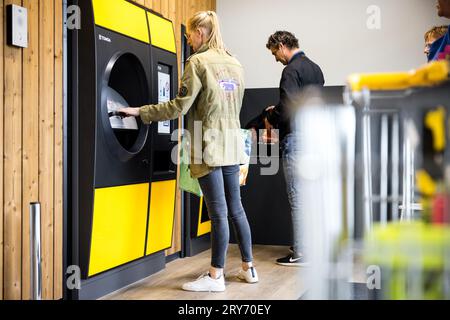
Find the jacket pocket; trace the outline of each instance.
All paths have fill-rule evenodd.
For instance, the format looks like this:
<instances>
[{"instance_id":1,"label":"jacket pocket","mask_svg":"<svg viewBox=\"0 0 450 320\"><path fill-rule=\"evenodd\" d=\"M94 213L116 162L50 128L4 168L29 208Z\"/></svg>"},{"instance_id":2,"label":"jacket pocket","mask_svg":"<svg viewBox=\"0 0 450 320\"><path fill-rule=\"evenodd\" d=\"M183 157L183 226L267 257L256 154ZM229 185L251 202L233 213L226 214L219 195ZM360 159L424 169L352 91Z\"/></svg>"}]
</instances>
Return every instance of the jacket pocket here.
<instances>
[{"instance_id":1,"label":"jacket pocket","mask_svg":"<svg viewBox=\"0 0 450 320\"><path fill-rule=\"evenodd\" d=\"M213 119L203 126L204 160L207 165L212 167L223 166L236 165L241 163L243 156L245 156L244 145L242 138L240 126L240 121L235 119L223 119Z\"/></svg>"}]
</instances>

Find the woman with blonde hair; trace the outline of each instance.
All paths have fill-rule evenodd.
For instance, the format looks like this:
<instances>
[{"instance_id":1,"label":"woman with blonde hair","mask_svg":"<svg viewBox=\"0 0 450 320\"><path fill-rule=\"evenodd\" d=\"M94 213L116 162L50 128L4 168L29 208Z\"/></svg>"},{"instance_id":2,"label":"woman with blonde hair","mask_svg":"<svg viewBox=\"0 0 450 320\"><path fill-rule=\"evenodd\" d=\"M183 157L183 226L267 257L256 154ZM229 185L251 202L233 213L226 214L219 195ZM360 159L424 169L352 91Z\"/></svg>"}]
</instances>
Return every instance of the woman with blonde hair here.
<instances>
[{"instance_id":1,"label":"woman with blonde hair","mask_svg":"<svg viewBox=\"0 0 450 320\"><path fill-rule=\"evenodd\" d=\"M130 116L140 116L144 123L176 119L178 116L188 114L187 129L191 136L190 165L192 177L198 178L212 223L211 240L212 253L210 270L194 281L184 284L182 288L188 291L197 291L220 292L225 290L224 272L225 259L229 241L229 233L228 216L233 224L242 257L242 268L237 275L239 279L251 283L258 283L258 276L253 265L251 233L248 221L241 201L239 179L239 165L246 161L243 143L236 143L241 137L239 116L245 88L242 65L226 51L221 34L217 14L212 11L203 11L195 14L188 22L186 38L195 53L188 59L177 96L174 100L156 105L150 105L137 108L126 108L118 111Z\"/></svg>"}]
</instances>

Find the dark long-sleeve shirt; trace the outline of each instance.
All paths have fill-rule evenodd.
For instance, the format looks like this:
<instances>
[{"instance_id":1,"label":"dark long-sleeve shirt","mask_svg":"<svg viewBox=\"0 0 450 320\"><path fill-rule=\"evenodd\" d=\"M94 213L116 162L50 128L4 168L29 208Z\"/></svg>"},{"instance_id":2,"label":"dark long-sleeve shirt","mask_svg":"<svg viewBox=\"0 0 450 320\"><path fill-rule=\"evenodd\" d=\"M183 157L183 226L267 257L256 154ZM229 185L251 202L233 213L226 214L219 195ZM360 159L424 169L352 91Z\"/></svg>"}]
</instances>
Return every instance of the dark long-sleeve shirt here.
<instances>
[{"instance_id":1,"label":"dark long-sleeve shirt","mask_svg":"<svg viewBox=\"0 0 450 320\"><path fill-rule=\"evenodd\" d=\"M323 74L321 68L307 57L302 51L293 56L283 71L280 83L280 101L272 111L267 114L267 118L271 125L279 129L281 142L291 131L291 111L295 106L295 102L298 98L303 88L313 85L322 87L325 83Z\"/></svg>"}]
</instances>

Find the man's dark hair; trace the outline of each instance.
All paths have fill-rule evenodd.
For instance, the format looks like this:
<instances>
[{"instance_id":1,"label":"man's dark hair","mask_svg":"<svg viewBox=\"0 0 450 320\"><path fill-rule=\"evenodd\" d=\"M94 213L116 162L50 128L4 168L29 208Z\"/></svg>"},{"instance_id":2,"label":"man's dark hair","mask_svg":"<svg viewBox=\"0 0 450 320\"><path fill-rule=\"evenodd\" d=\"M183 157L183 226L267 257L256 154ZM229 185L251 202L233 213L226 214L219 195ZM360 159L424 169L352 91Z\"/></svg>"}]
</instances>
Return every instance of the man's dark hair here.
<instances>
[{"instance_id":1,"label":"man's dark hair","mask_svg":"<svg viewBox=\"0 0 450 320\"><path fill-rule=\"evenodd\" d=\"M290 49L295 49L299 48L299 41L295 36L295 35L287 31L277 31L269 37L269 39L267 45L266 44L267 49L278 48L280 44L282 44Z\"/></svg>"}]
</instances>

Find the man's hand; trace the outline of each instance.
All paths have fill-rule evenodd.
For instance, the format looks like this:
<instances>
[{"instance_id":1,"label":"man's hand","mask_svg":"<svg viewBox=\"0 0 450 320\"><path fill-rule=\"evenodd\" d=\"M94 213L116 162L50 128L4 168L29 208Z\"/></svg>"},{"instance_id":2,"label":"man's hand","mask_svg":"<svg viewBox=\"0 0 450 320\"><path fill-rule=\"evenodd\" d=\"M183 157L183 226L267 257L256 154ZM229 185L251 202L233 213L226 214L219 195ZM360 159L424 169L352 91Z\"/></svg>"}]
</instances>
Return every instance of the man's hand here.
<instances>
[{"instance_id":1,"label":"man's hand","mask_svg":"<svg viewBox=\"0 0 450 320\"><path fill-rule=\"evenodd\" d=\"M262 139L264 143L269 144L273 144L278 143L279 139L278 135L275 130L274 128L267 119L267 118L264 119L265 129L263 136L262 134Z\"/></svg>"},{"instance_id":2,"label":"man's hand","mask_svg":"<svg viewBox=\"0 0 450 320\"><path fill-rule=\"evenodd\" d=\"M275 110L275 106L270 106L266 108L266 111L269 112L273 110L274 108Z\"/></svg>"},{"instance_id":3,"label":"man's hand","mask_svg":"<svg viewBox=\"0 0 450 320\"><path fill-rule=\"evenodd\" d=\"M139 108L120 108L122 109L118 109L117 112L122 114L126 117L135 116L133 117L138 117L140 114Z\"/></svg>"}]
</instances>

